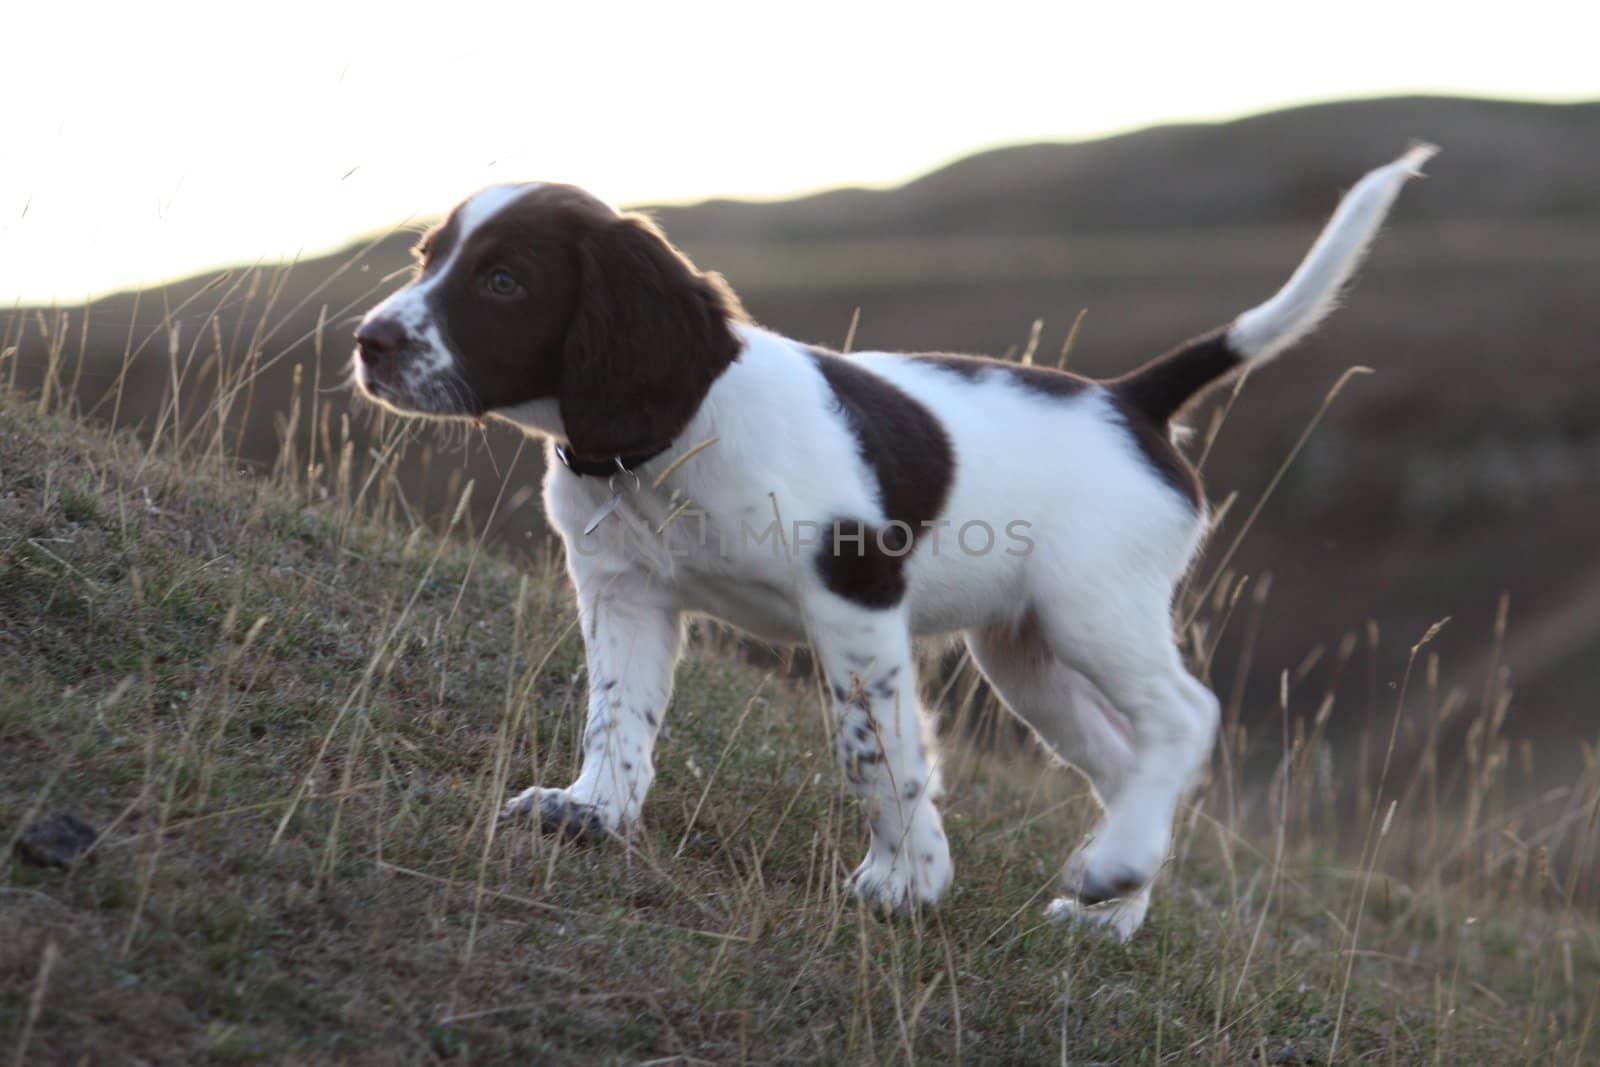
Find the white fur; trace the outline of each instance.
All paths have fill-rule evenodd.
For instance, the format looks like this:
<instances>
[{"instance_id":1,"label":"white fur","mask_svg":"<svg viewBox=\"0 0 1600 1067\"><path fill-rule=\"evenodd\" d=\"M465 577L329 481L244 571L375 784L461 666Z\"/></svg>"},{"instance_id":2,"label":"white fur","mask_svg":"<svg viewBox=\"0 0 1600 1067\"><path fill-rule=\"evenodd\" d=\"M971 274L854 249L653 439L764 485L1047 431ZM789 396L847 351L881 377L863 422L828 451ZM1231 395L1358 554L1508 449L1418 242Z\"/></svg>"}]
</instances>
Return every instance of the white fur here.
<instances>
[{"instance_id":1,"label":"white fur","mask_svg":"<svg viewBox=\"0 0 1600 1067\"><path fill-rule=\"evenodd\" d=\"M1421 176L1421 166L1437 152L1437 147L1419 144L1393 163L1370 172L1346 195L1309 253L1282 289L1265 303L1238 316L1228 333L1229 345L1254 362L1265 362L1309 334L1336 305L1341 288L1356 270L1399 191L1410 178Z\"/></svg>"},{"instance_id":2,"label":"white fur","mask_svg":"<svg viewBox=\"0 0 1600 1067\"><path fill-rule=\"evenodd\" d=\"M906 565L907 596L891 609L866 608L829 590L815 566L819 533L837 516L886 523L875 475L812 354L799 343L754 326L738 326L743 347L672 447L628 476L580 478L552 459L545 482L546 512L565 543L588 657L590 689L582 771L567 789L531 788L508 803L507 812L571 812L609 832L636 826L654 774L652 749L670 698L685 615L712 615L769 641L811 643L833 692L840 758L869 815L871 845L851 881L864 898L891 907L937 902L954 874L938 808L938 757L919 697L911 644L916 636L964 631L976 662L1008 704L1053 750L1086 772L1107 809L1101 824L1065 867L1067 896L1051 907L1054 918L1101 923L1125 938L1142 922L1182 795L1207 763L1218 723L1218 700L1187 672L1172 638L1171 593L1199 550L1207 516L1152 468L1105 388L1093 384L1074 396L1046 396L999 372L970 378L903 355L875 351L850 358L923 404L948 434L956 465L941 524L922 536ZM1358 183L1282 293L1238 318L1228 335L1249 358L1266 358L1308 331L1331 306L1405 177L1427 156L1420 149ZM494 413L534 434L561 439L561 419L552 400ZM489 191L468 203L466 220L481 226L506 194ZM386 308L418 307L415 292L392 297ZM622 499L589 535L585 531L619 490ZM663 477L682 455L713 441ZM1092 908L1079 901L1120 898Z\"/></svg>"}]
</instances>

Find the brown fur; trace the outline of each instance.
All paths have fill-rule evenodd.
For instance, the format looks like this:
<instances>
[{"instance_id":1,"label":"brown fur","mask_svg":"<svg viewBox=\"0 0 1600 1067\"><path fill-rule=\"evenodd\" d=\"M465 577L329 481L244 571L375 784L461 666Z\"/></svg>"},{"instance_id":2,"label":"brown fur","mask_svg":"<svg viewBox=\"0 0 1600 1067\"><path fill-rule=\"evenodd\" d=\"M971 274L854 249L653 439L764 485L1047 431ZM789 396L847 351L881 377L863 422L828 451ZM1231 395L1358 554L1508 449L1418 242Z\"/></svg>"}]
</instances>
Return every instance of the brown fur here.
<instances>
[{"instance_id":1,"label":"brown fur","mask_svg":"<svg viewBox=\"0 0 1600 1067\"><path fill-rule=\"evenodd\" d=\"M472 415L551 397L557 399L572 451L579 457L602 460L622 454L658 451L683 430L717 377L738 355L741 346L731 326L745 316L736 298L718 275L699 272L643 215L618 214L575 186L545 185L533 189L469 236L440 288L430 296L438 320L457 354L464 402ZM451 257L457 238L457 218L453 216L424 239L419 249L424 277ZM514 296L496 296L485 285L496 270L508 270L522 287Z\"/></svg>"},{"instance_id":2,"label":"brown fur","mask_svg":"<svg viewBox=\"0 0 1600 1067\"><path fill-rule=\"evenodd\" d=\"M816 561L827 587L847 599L873 607L888 607L902 599L905 589L904 566L914 545L943 511L955 474L955 455L944 427L924 405L889 382L857 366L848 357L812 347L812 355L856 439L861 459L871 468L878 484L880 501L889 524L881 529L853 517L837 517L832 523Z\"/></svg>"},{"instance_id":3,"label":"brown fur","mask_svg":"<svg viewBox=\"0 0 1600 1067\"><path fill-rule=\"evenodd\" d=\"M644 217L629 215L585 230L575 243L579 290L565 337L558 394L562 418L572 449L578 456L599 458L662 449L685 427L718 376L737 358L741 345L731 326L742 314L736 298L718 276L699 273Z\"/></svg>"}]
</instances>

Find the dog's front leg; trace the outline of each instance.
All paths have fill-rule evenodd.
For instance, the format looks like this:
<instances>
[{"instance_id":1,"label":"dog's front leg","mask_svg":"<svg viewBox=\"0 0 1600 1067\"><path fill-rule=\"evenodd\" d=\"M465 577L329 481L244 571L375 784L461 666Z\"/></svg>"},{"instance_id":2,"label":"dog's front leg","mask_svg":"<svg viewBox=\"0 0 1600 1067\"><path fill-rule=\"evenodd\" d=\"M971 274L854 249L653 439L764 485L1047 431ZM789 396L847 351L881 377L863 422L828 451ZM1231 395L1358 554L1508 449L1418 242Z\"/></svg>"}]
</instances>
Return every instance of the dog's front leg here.
<instances>
[{"instance_id":1,"label":"dog's front leg","mask_svg":"<svg viewBox=\"0 0 1600 1067\"><path fill-rule=\"evenodd\" d=\"M598 583L599 589L579 589L579 601L589 680L588 711L583 736L582 768L576 780L565 789L529 788L507 803L502 816L537 813L545 830L571 837L597 837L633 828L639 822L642 806L654 776L653 749L670 696L681 643L680 613L660 603L659 594L645 581L625 576Z\"/></svg>"},{"instance_id":2,"label":"dog's front leg","mask_svg":"<svg viewBox=\"0 0 1600 1067\"><path fill-rule=\"evenodd\" d=\"M850 878L858 895L873 905L897 911L939 902L953 875L948 843L935 802L940 786L931 730L926 730L918 695L909 629L903 610L875 611L834 604L812 606L812 639L830 688L835 711L836 743L844 774L861 801L870 827L869 853Z\"/></svg>"}]
</instances>

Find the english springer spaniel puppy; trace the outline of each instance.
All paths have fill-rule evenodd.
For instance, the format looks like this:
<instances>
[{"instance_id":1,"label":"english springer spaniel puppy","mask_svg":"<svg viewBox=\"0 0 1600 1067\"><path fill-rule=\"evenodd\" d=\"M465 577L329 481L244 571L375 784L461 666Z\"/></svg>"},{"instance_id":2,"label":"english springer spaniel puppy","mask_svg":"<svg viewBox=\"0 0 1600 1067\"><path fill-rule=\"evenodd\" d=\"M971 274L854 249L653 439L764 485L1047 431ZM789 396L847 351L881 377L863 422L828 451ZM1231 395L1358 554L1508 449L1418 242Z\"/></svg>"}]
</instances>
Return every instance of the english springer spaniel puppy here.
<instances>
[{"instance_id":1,"label":"english springer spaniel puppy","mask_svg":"<svg viewBox=\"0 0 1600 1067\"><path fill-rule=\"evenodd\" d=\"M548 442L544 500L577 593L590 682L581 774L566 788L531 787L509 801L504 813L535 815L549 832L598 837L635 829L654 775L653 747L669 703L686 614L711 615L768 642L811 645L831 691L838 758L866 813L871 844L850 882L865 901L892 910L937 903L954 872L939 809L939 754L918 693L913 639L959 631L995 692L1054 752L1089 777L1105 814L1068 863L1052 916L1104 924L1124 939L1142 922L1184 792L1208 763L1220 716L1217 698L1186 670L1174 638L1173 595L1207 533L1207 508L1196 471L1172 443L1172 420L1209 387L1274 356L1307 334L1334 305L1404 183L1434 151L1422 146L1366 176L1351 190L1290 280L1265 304L1121 377L1099 382L1054 369L967 356L867 352L845 355L781 336L751 322L719 275L700 272L649 223L566 184L499 184L470 197L420 241L417 277L366 315L356 335L355 380L368 397L397 412L436 418L501 418Z\"/></svg>"}]
</instances>

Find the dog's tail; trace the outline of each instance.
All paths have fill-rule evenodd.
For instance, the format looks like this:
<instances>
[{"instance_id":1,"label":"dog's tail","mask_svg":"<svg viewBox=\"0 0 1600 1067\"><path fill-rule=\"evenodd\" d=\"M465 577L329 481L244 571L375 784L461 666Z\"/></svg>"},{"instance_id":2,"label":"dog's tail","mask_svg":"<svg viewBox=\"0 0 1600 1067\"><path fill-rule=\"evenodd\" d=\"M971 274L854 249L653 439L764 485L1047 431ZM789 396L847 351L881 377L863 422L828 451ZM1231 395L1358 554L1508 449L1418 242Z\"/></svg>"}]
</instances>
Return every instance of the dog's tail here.
<instances>
[{"instance_id":1,"label":"dog's tail","mask_svg":"<svg viewBox=\"0 0 1600 1067\"><path fill-rule=\"evenodd\" d=\"M1229 325L1188 342L1110 384L1126 404L1155 421L1164 422L1178 414L1204 390L1247 365L1265 362L1310 333L1336 305L1341 289L1355 271L1404 183L1421 172L1420 167L1438 150L1430 145L1417 145L1393 163L1370 172L1348 192L1312 248L1286 284L1270 300L1241 314Z\"/></svg>"}]
</instances>

